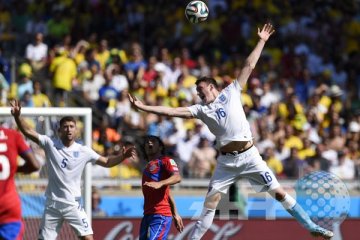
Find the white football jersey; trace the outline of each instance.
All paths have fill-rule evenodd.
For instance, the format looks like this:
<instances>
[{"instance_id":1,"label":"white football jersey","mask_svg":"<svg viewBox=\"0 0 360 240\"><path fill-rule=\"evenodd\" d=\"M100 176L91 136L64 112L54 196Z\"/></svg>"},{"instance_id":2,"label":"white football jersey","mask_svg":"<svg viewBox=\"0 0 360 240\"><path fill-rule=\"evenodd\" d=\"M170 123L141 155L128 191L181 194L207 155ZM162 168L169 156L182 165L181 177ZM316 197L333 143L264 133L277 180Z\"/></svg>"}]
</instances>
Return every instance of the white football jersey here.
<instances>
[{"instance_id":1,"label":"white football jersey","mask_svg":"<svg viewBox=\"0 0 360 240\"><path fill-rule=\"evenodd\" d=\"M91 161L94 162L100 158L100 155L90 148L75 142L69 147L63 145L60 139L52 139L44 135L39 135L39 139L40 145L45 151L47 161L48 175L48 185L45 193L46 197L56 201L59 201L71 204L77 204L76 202L81 196L81 176L86 164Z\"/></svg>"},{"instance_id":2,"label":"white football jersey","mask_svg":"<svg viewBox=\"0 0 360 240\"><path fill-rule=\"evenodd\" d=\"M241 101L241 88L237 80L234 81L220 92L216 99L211 103L206 105L204 104L199 104L193 105L188 108L192 115L192 116L201 120L206 124L211 132L216 136L217 146L219 148L227 144L232 141L248 141L253 139L252 134L250 130L250 126L246 118Z\"/></svg>"}]
</instances>

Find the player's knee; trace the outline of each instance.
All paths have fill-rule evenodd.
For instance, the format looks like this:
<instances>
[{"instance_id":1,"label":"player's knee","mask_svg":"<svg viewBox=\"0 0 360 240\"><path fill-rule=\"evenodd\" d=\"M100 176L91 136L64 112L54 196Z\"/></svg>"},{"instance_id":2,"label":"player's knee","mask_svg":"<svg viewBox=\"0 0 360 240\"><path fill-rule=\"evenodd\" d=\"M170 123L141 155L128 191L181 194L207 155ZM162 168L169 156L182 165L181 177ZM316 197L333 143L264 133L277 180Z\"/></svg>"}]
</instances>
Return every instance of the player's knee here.
<instances>
[{"instance_id":1,"label":"player's knee","mask_svg":"<svg viewBox=\"0 0 360 240\"><path fill-rule=\"evenodd\" d=\"M210 209L216 209L217 206L221 199L221 193L216 193L214 194L206 197L204 205L206 205L204 206Z\"/></svg>"}]
</instances>

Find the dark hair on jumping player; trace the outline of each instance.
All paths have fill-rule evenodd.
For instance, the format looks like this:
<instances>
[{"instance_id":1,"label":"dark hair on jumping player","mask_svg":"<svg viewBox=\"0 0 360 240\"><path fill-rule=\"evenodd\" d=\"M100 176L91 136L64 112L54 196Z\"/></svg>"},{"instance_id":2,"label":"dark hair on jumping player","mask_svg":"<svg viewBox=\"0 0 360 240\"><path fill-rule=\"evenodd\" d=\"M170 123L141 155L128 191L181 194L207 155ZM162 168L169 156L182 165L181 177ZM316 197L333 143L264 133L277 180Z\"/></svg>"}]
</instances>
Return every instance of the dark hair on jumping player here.
<instances>
[{"instance_id":1,"label":"dark hair on jumping player","mask_svg":"<svg viewBox=\"0 0 360 240\"><path fill-rule=\"evenodd\" d=\"M218 89L218 85L215 79L214 78L203 76L205 77L201 77L194 83L197 85L198 85L202 82L205 82L209 84L213 84L214 85L216 89Z\"/></svg>"}]
</instances>

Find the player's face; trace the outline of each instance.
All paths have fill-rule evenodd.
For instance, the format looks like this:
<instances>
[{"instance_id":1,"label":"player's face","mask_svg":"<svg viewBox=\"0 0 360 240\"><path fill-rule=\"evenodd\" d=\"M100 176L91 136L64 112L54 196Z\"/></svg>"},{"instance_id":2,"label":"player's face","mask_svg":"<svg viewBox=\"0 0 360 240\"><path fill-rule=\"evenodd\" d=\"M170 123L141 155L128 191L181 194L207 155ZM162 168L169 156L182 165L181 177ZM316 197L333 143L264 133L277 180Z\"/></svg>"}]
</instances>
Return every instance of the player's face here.
<instances>
[{"instance_id":1,"label":"player's face","mask_svg":"<svg viewBox=\"0 0 360 240\"><path fill-rule=\"evenodd\" d=\"M76 124L74 122L70 121L66 122L64 122L62 126L60 126L59 132L60 130L60 135L62 139L70 141L75 139L76 135Z\"/></svg>"},{"instance_id":2,"label":"player's face","mask_svg":"<svg viewBox=\"0 0 360 240\"><path fill-rule=\"evenodd\" d=\"M157 154L160 150L160 146L158 141L154 138L147 138L145 141L145 147L144 145L146 155L152 155Z\"/></svg>"},{"instance_id":3,"label":"player's face","mask_svg":"<svg viewBox=\"0 0 360 240\"><path fill-rule=\"evenodd\" d=\"M208 104L215 100L214 96L211 91L213 87L213 85L205 82L200 82L197 86L196 88L197 92L198 95L204 104Z\"/></svg>"}]
</instances>

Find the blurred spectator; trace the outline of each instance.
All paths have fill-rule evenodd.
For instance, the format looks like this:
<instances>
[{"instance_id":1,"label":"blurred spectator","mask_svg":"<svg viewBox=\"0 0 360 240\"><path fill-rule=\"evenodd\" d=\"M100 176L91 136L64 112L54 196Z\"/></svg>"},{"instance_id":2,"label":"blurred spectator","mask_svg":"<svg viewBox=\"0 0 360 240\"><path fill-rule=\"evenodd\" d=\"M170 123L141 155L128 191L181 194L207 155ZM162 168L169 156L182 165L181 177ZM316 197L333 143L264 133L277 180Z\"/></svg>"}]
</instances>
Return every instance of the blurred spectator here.
<instances>
[{"instance_id":1,"label":"blurred spectator","mask_svg":"<svg viewBox=\"0 0 360 240\"><path fill-rule=\"evenodd\" d=\"M105 146L109 146L116 143L121 140L121 135L114 129L110 126L109 118L106 115L102 117L101 122L98 128L94 129L93 134L92 132L93 140L97 143Z\"/></svg>"},{"instance_id":2,"label":"blurred spectator","mask_svg":"<svg viewBox=\"0 0 360 240\"><path fill-rule=\"evenodd\" d=\"M96 218L97 217L106 217L107 215L105 211L101 209L100 204L101 206L101 196L98 190L94 187L92 189L91 206L92 212L92 216Z\"/></svg>"},{"instance_id":3,"label":"blurred spectator","mask_svg":"<svg viewBox=\"0 0 360 240\"><path fill-rule=\"evenodd\" d=\"M22 99L25 93L27 92L31 95L30 96L32 95L34 90L33 85L33 83L31 79L29 78L31 77L30 75L25 73L21 73L19 77L20 79L20 80L17 86L17 97L20 99Z\"/></svg>"},{"instance_id":4,"label":"blurred spectator","mask_svg":"<svg viewBox=\"0 0 360 240\"><path fill-rule=\"evenodd\" d=\"M54 104L56 106L68 106L69 94L72 89L74 80L75 81L77 74L76 64L75 64L74 60L69 57L69 53L63 48L58 48L56 51L56 57L52 61L50 65L50 71L52 75L52 82L54 90L54 99L55 97Z\"/></svg>"},{"instance_id":5,"label":"blurred spectator","mask_svg":"<svg viewBox=\"0 0 360 240\"><path fill-rule=\"evenodd\" d=\"M189 176L195 178L203 178L210 177L213 169L215 168L216 162L216 151L210 143L208 139L204 138L201 138L199 143L198 145L192 152L191 158L187 164L187 167L189 172Z\"/></svg>"},{"instance_id":6,"label":"blurred spectator","mask_svg":"<svg viewBox=\"0 0 360 240\"><path fill-rule=\"evenodd\" d=\"M338 156L338 165L334 166L331 167L329 171L337 176L341 179L346 180L350 180L354 179L355 175L355 165L353 161L347 157L345 152L343 151L339 151L337 152Z\"/></svg>"},{"instance_id":7,"label":"blurred spectator","mask_svg":"<svg viewBox=\"0 0 360 240\"><path fill-rule=\"evenodd\" d=\"M26 52L25 56L28 61L29 61L31 66L35 73L36 72L42 70L45 66L47 62L48 46L43 42L43 34L39 32L36 32L34 42L28 44L26 48Z\"/></svg>"},{"instance_id":8,"label":"blurred spectator","mask_svg":"<svg viewBox=\"0 0 360 240\"><path fill-rule=\"evenodd\" d=\"M94 105L99 99L99 91L101 87L105 84L105 79L103 75L99 73L99 69L96 64L91 66L90 71L86 71L85 74L85 78L82 83L82 88L83 96L86 101L88 105ZM79 65L85 65L84 67L88 68L88 64L87 62L83 62Z\"/></svg>"},{"instance_id":9,"label":"blurred spectator","mask_svg":"<svg viewBox=\"0 0 360 240\"><path fill-rule=\"evenodd\" d=\"M324 148L322 144L319 144L315 149L315 155L308 158L306 160L308 164L308 171L312 172L315 171L329 171L330 166L331 164L329 160L323 157L323 154Z\"/></svg>"},{"instance_id":10,"label":"blurred spectator","mask_svg":"<svg viewBox=\"0 0 360 240\"><path fill-rule=\"evenodd\" d=\"M290 156L283 161L284 173L288 178L296 179L300 177L303 169L302 168L304 165L305 161L301 160L298 156L298 150L296 147L292 147L290 150Z\"/></svg>"},{"instance_id":11,"label":"blurred spectator","mask_svg":"<svg viewBox=\"0 0 360 240\"><path fill-rule=\"evenodd\" d=\"M270 169L272 170L275 175L281 175L283 172L283 168L284 170L282 163L279 159L277 159L274 153L274 149L271 147L267 147L264 152L263 156L264 162L265 160L267 164Z\"/></svg>"},{"instance_id":12,"label":"blurred spectator","mask_svg":"<svg viewBox=\"0 0 360 240\"><path fill-rule=\"evenodd\" d=\"M54 43L58 42L66 35L70 33L70 27L68 22L64 20L63 13L59 11L57 11L53 13L53 18L49 19L47 23L48 33L49 38L52 46Z\"/></svg>"},{"instance_id":13,"label":"blurred spectator","mask_svg":"<svg viewBox=\"0 0 360 240\"><path fill-rule=\"evenodd\" d=\"M6 80L9 85L11 82L11 70L9 62L3 55L3 49L1 45L0 46L0 72ZM0 12L1 10L1 2L0 4ZM1 30L0 32L1 34Z\"/></svg>"},{"instance_id":14,"label":"blurred spectator","mask_svg":"<svg viewBox=\"0 0 360 240\"><path fill-rule=\"evenodd\" d=\"M43 17L40 11L37 11L34 15L34 17L29 19L26 24L26 33L31 36L35 33L37 34L41 34L44 36L46 36L48 32L47 25L43 18Z\"/></svg>"},{"instance_id":15,"label":"blurred spectator","mask_svg":"<svg viewBox=\"0 0 360 240\"><path fill-rule=\"evenodd\" d=\"M194 135L194 130L188 129L186 132L186 136L183 138L179 139L179 140L176 145L176 151L178 155L180 161L178 163L180 170L183 173L181 174L187 177L189 174L188 170L186 167L190 160L193 151L199 143L199 140L200 142L199 136Z\"/></svg>"},{"instance_id":16,"label":"blurred spectator","mask_svg":"<svg viewBox=\"0 0 360 240\"><path fill-rule=\"evenodd\" d=\"M51 105L52 105L50 100L46 94L44 94L44 92L40 82L39 81L35 81L33 84L33 89L32 100L35 108L36 107L51 107Z\"/></svg>"}]
</instances>

